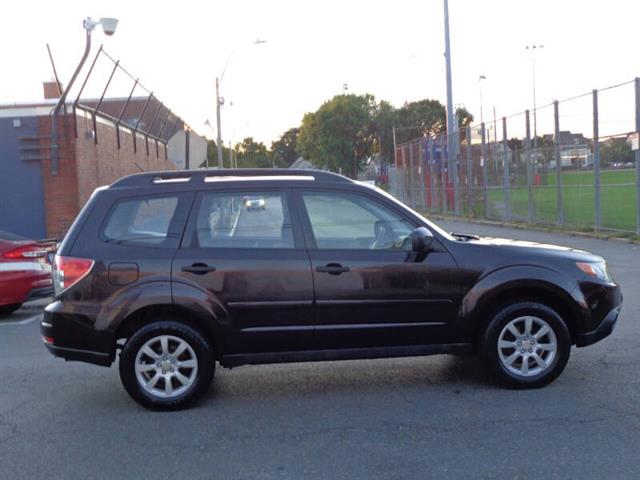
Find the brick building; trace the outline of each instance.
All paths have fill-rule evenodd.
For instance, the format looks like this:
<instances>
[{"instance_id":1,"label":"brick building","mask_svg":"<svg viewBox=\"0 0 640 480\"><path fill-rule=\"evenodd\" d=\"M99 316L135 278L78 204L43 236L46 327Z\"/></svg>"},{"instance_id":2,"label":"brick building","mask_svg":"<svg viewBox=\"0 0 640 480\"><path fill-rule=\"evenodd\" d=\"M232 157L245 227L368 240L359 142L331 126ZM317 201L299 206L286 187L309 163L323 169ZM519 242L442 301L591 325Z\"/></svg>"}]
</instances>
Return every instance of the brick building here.
<instances>
[{"instance_id":1,"label":"brick building","mask_svg":"<svg viewBox=\"0 0 640 480\"><path fill-rule=\"evenodd\" d=\"M153 113L161 109L150 104L157 99L133 98L125 116L120 115L125 99L105 99L97 112L90 101L79 105L68 104L57 120L58 142L58 167L55 175L52 169L52 114L57 98L46 98L40 102L5 105L0 105L0 231L6 231L32 238L62 237L95 188L109 184L124 175L145 171L201 167L206 160L206 140L196 134L178 117L169 112L163 122L149 130ZM57 97L57 88L52 88L50 83L45 83L45 97ZM145 111L143 105L149 103Z\"/></svg>"}]
</instances>

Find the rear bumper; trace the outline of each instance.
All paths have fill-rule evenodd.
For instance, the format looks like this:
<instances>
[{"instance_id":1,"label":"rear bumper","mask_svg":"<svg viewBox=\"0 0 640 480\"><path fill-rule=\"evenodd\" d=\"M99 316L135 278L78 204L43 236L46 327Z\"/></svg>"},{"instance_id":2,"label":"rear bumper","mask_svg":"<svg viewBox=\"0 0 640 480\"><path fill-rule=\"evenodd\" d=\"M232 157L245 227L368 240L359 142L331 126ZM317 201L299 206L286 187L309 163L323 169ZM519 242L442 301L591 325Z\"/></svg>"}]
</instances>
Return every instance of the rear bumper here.
<instances>
[{"instance_id":1,"label":"rear bumper","mask_svg":"<svg viewBox=\"0 0 640 480\"><path fill-rule=\"evenodd\" d=\"M576 339L576 346L581 347L587 346L595 343L610 335L614 329L620 313L621 307L620 305L610 311L596 329L590 332L579 334Z\"/></svg>"},{"instance_id":2,"label":"rear bumper","mask_svg":"<svg viewBox=\"0 0 640 480\"><path fill-rule=\"evenodd\" d=\"M64 305L59 301L54 301L45 308L43 320L41 321L40 328L43 342L46 347L54 356L63 358L69 361L80 361L103 366L110 366L114 359L114 353L106 349L101 351L98 335L92 329L87 327L87 317L77 314L68 313L64 311Z\"/></svg>"},{"instance_id":3,"label":"rear bumper","mask_svg":"<svg viewBox=\"0 0 640 480\"><path fill-rule=\"evenodd\" d=\"M44 342L43 342L50 353L57 357L63 358L68 361L79 361L102 366L110 366L112 362L110 355L104 353L60 347ZM44 329L41 325L41 331Z\"/></svg>"}]
</instances>

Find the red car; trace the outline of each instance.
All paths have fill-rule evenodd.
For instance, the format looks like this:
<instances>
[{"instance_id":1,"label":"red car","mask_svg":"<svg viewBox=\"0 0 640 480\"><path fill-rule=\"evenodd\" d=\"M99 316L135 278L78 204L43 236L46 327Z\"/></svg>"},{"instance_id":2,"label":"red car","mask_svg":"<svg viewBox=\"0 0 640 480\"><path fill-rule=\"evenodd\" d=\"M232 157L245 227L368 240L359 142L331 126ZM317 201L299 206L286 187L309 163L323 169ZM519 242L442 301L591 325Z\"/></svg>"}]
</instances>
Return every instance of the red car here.
<instances>
[{"instance_id":1,"label":"red car","mask_svg":"<svg viewBox=\"0 0 640 480\"><path fill-rule=\"evenodd\" d=\"M38 298L51 296L53 291L51 271L50 254L54 251L55 243L50 241L41 241L29 240L10 233L0 231L0 314L7 314L16 310L26 301Z\"/></svg>"}]
</instances>

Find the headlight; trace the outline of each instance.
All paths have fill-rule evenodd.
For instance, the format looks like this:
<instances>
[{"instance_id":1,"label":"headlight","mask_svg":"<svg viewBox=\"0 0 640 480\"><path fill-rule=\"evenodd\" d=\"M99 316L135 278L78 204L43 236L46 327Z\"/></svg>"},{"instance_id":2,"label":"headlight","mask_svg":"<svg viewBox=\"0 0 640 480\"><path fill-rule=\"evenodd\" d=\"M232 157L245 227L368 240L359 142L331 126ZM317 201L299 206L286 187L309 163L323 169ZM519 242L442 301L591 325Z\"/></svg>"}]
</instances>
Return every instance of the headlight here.
<instances>
[{"instance_id":1,"label":"headlight","mask_svg":"<svg viewBox=\"0 0 640 480\"><path fill-rule=\"evenodd\" d=\"M605 260L600 262L595 262L591 263L583 262L576 262L577 267L586 274L606 281L610 281L611 279L607 270L607 266Z\"/></svg>"}]
</instances>

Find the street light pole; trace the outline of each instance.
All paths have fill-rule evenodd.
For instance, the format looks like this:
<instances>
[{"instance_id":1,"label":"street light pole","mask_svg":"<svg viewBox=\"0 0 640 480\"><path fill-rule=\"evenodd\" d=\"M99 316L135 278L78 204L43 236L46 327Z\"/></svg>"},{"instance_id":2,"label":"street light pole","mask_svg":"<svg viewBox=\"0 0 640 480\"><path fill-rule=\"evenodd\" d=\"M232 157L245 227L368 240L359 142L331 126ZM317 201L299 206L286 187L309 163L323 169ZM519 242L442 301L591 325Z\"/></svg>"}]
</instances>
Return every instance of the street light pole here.
<instances>
[{"instance_id":1,"label":"street light pole","mask_svg":"<svg viewBox=\"0 0 640 480\"><path fill-rule=\"evenodd\" d=\"M536 64L535 53L537 49L544 48L544 45L531 44L525 47L526 50L530 50L532 54L532 77L533 99L533 115L534 137L533 141L534 145L534 148L537 147L537 111L536 88Z\"/></svg>"},{"instance_id":2,"label":"street light pole","mask_svg":"<svg viewBox=\"0 0 640 480\"><path fill-rule=\"evenodd\" d=\"M455 170L453 167L452 157L454 150L453 140L454 124L454 113L453 108L452 85L451 59L450 44L449 19L448 0L444 0L444 20L445 42L446 77L447 112L447 139L449 162L449 170L450 174Z\"/></svg>"},{"instance_id":3,"label":"street light pole","mask_svg":"<svg viewBox=\"0 0 640 480\"><path fill-rule=\"evenodd\" d=\"M230 53L225 62L221 76L216 78L216 108L217 130L217 150L218 168L224 168L222 137L221 134L221 107L224 103L224 99L220 95L220 84L223 79L230 61L235 51L235 50ZM258 45L266 43L266 40L257 38L253 43L253 45Z\"/></svg>"},{"instance_id":4,"label":"street light pole","mask_svg":"<svg viewBox=\"0 0 640 480\"><path fill-rule=\"evenodd\" d=\"M216 107L217 129L217 142L216 140L218 165L219 169L224 167L223 158L223 150L221 132L221 113L220 111L223 100L221 98L219 92L219 78L216 77Z\"/></svg>"},{"instance_id":5,"label":"street light pole","mask_svg":"<svg viewBox=\"0 0 640 480\"><path fill-rule=\"evenodd\" d=\"M482 81L487 79L485 78L488 78L484 75L480 75L479 78L479 83L480 103L480 114L481 124L485 123L484 122L483 111L483 98Z\"/></svg>"}]
</instances>

